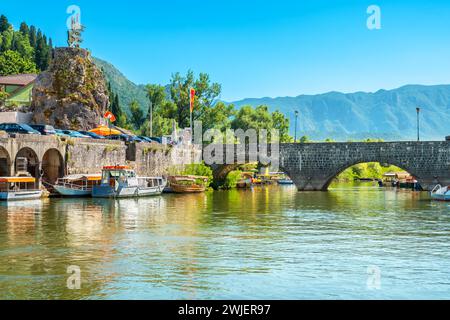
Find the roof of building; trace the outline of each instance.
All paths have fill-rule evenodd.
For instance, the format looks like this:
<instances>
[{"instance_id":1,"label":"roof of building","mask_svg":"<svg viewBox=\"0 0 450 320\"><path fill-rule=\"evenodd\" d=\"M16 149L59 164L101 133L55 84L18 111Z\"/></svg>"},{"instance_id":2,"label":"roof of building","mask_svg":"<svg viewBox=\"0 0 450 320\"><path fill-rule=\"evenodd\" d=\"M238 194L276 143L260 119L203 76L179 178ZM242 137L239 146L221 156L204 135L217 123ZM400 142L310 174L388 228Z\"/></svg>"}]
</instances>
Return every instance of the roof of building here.
<instances>
[{"instance_id":1,"label":"roof of building","mask_svg":"<svg viewBox=\"0 0 450 320\"><path fill-rule=\"evenodd\" d=\"M38 75L34 74L20 74L18 75L4 76L0 76L0 85L13 85L26 86L31 83L34 82Z\"/></svg>"}]
</instances>

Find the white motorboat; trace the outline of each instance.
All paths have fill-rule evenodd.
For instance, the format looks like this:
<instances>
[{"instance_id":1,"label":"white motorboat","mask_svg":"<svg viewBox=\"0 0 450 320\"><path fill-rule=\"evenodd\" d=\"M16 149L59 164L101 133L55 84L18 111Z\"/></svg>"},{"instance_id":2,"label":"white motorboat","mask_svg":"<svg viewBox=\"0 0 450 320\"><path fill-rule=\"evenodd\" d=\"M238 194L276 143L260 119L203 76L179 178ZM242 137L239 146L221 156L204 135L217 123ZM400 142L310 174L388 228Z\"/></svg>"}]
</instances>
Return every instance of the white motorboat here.
<instances>
[{"instance_id":1,"label":"white motorboat","mask_svg":"<svg viewBox=\"0 0 450 320\"><path fill-rule=\"evenodd\" d=\"M103 168L102 173L101 184L93 186L92 193L92 197L97 198L120 198L141 197L159 195L161 194L166 186L167 181L161 177L138 177L133 169L127 166L111 166Z\"/></svg>"},{"instance_id":2,"label":"white motorboat","mask_svg":"<svg viewBox=\"0 0 450 320\"><path fill-rule=\"evenodd\" d=\"M431 196L433 200L442 201L450 201L450 186L448 186L442 187L441 185L437 185L431 192Z\"/></svg>"}]
</instances>

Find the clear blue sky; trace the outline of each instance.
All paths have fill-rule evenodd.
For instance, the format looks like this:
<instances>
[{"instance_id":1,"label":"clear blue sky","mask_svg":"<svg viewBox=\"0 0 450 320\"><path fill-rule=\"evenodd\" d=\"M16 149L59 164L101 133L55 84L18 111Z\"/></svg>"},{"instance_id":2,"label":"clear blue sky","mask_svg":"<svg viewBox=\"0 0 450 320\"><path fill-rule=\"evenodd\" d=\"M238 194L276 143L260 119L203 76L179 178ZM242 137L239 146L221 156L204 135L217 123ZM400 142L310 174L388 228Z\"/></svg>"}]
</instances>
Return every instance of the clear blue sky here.
<instances>
[{"instance_id":1,"label":"clear blue sky","mask_svg":"<svg viewBox=\"0 0 450 320\"><path fill-rule=\"evenodd\" d=\"M393 88L407 84L450 84L450 0L415 1L411 0L384 1L378 0L312 0L308 1L294 0L211 0L129 1L73 0L8 1L1 0L0 12L6 15L17 28L22 20L38 26L60 46L65 45L67 10L68 5L75 4L81 8L81 19L86 28L84 46L92 51L93 55L111 62L135 83L168 83L172 73L178 71L184 73L189 69L210 74L213 80L223 84L222 99L230 101L246 97L281 96L322 93L329 91L373 91ZM382 30L371 30L366 27L367 7L373 3L381 7Z\"/></svg>"}]
</instances>

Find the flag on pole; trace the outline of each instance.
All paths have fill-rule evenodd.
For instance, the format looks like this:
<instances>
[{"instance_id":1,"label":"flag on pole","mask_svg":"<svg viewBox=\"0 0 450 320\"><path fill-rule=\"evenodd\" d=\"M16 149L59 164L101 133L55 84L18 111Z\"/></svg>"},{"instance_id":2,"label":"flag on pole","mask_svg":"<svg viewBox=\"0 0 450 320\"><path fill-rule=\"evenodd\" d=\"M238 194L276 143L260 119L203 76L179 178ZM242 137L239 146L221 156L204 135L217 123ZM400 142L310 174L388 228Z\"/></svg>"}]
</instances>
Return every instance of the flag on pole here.
<instances>
[{"instance_id":1,"label":"flag on pole","mask_svg":"<svg viewBox=\"0 0 450 320\"><path fill-rule=\"evenodd\" d=\"M104 114L104 118L109 120L109 121L113 123L117 121L115 120L117 120L115 116L112 112L108 111Z\"/></svg>"},{"instance_id":2,"label":"flag on pole","mask_svg":"<svg viewBox=\"0 0 450 320\"><path fill-rule=\"evenodd\" d=\"M194 109L194 107L196 91L195 89L191 88L190 91L190 112L192 113Z\"/></svg>"}]
</instances>

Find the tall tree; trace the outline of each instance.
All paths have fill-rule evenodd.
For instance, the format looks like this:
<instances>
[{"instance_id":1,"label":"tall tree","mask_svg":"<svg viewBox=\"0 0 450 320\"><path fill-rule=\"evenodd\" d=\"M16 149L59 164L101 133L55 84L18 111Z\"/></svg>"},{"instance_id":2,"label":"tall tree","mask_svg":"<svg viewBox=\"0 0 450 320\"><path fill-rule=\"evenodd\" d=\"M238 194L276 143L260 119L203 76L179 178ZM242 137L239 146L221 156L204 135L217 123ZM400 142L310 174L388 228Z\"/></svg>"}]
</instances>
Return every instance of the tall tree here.
<instances>
[{"instance_id":1,"label":"tall tree","mask_svg":"<svg viewBox=\"0 0 450 320\"><path fill-rule=\"evenodd\" d=\"M245 131L252 129L256 130L258 132L263 129L267 130L270 135L270 130L274 129L278 130L279 140L281 142L291 142L292 138L289 134L289 121L283 114L278 111L270 114L268 107L264 105L262 105L255 108L248 106L244 106L237 112L236 116L231 125L234 130L241 129ZM273 138L269 137L269 141Z\"/></svg>"},{"instance_id":2,"label":"tall tree","mask_svg":"<svg viewBox=\"0 0 450 320\"><path fill-rule=\"evenodd\" d=\"M176 108L174 117L181 128L187 128L190 124L190 89L193 88L196 90L196 98L194 106L193 119L195 120L201 120L208 108L212 107L217 98L221 92L221 87L219 83L211 83L208 73L200 73L198 79L196 79L192 71L188 71L187 75L183 76L179 73L175 73L172 77L170 85L170 92L172 101L175 103Z\"/></svg>"},{"instance_id":3,"label":"tall tree","mask_svg":"<svg viewBox=\"0 0 450 320\"><path fill-rule=\"evenodd\" d=\"M136 100L135 100L131 102L129 108L130 108L131 118L132 124L137 131L145 121L144 114L139 104Z\"/></svg>"},{"instance_id":4,"label":"tall tree","mask_svg":"<svg viewBox=\"0 0 450 320\"><path fill-rule=\"evenodd\" d=\"M20 33L21 31L22 35L27 36L29 35L29 32L30 30L28 26L25 22L22 22L20 26Z\"/></svg>"},{"instance_id":5,"label":"tall tree","mask_svg":"<svg viewBox=\"0 0 450 320\"><path fill-rule=\"evenodd\" d=\"M29 31L29 37L30 45L34 48L36 48L37 44L37 32L35 26L31 25Z\"/></svg>"},{"instance_id":6,"label":"tall tree","mask_svg":"<svg viewBox=\"0 0 450 320\"><path fill-rule=\"evenodd\" d=\"M5 15L1 15L0 18L0 33L4 32L11 28L12 27L7 18Z\"/></svg>"}]
</instances>

